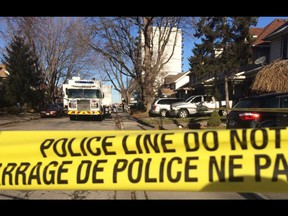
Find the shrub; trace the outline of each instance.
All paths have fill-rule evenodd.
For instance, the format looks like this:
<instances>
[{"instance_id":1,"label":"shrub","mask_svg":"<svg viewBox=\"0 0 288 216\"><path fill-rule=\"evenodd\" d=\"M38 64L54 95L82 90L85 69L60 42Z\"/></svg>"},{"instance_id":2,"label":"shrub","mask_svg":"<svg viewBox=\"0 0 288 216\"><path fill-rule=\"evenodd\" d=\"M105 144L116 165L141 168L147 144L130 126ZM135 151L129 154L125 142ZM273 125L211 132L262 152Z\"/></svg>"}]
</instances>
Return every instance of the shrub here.
<instances>
[{"instance_id":1,"label":"shrub","mask_svg":"<svg viewBox=\"0 0 288 216\"><path fill-rule=\"evenodd\" d=\"M210 116L210 117L207 122L207 126L210 127L216 127L220 126L222 122L221 123L221 118L218 112L217 111L213 111Z\"/></svg>"}]
</instances>

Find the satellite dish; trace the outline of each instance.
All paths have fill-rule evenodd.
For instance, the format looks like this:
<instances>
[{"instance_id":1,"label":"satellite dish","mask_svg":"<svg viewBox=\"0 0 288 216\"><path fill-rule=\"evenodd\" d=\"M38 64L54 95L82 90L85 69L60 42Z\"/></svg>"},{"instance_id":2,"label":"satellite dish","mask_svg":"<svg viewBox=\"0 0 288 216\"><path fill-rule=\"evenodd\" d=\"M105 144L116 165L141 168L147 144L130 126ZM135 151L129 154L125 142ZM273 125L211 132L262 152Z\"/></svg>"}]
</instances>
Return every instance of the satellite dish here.
<instances>
[{"instance_id":1,"label":"satellite dish","mask_svg":"<svg viewBox=\"0 0 288 216\"><path fill-rule=\"evenodd\" d=\"M256 59L254 63L258 65L261 64L263 66L264 61L265 63L266 57L265 56L261 56L263 57L258 57L260 58Z\"/></svg>"}]
</instances>

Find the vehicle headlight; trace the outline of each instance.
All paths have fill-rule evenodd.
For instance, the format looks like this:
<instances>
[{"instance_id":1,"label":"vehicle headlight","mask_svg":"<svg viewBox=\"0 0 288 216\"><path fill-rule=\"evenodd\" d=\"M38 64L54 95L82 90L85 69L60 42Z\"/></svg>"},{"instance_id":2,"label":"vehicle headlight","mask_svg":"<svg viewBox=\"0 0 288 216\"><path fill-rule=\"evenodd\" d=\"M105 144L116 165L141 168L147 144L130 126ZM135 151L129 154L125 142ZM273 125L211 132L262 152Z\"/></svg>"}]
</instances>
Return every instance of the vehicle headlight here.
<instances>
[{"instance_id":1,"label":"vehicle headlight","mask_svg":"<svg viewBox=\"0 0 288 216\"><path fill-rule=\"evenodd\" d=\"M171 107L171 110L178 110L178 107Z\"/></svg>"},{"instance_id":2,"label":"vehicle headlight","mask_svg":"<svg viewBox=\"0 0 288 216\"><path fill-rule=\"evenodd\" d=\"M77 106L76 107L77 101L76 100L72 100L70 101L69 102L69 107L72 108L76 108Z\"/></svg>"}]
</instances>

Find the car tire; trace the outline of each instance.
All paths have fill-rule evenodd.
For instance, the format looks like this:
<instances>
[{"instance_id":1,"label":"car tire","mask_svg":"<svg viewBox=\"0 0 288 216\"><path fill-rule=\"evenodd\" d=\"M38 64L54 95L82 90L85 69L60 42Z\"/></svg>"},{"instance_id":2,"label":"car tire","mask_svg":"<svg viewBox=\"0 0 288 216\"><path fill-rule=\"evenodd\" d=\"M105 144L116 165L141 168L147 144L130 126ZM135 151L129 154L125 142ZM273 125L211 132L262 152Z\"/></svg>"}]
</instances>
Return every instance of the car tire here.
<instances>
[{"instance_id":1,"label":"car tire","mask_svg":"<svg viewBox=\"0 0 288 216\"><path fill-rule=\"evenodd\" d=\"M181 118L187 118L189 113L188 112L187 110L183 109L181 109L178 114L178 117Z\"/></svg>"},{"instance_id":2,"label":"car tire","mask_svg":"<svg viewBox=\"0 0 288 216\"><path fill-rule=\"evenodd\" d=\"M162 117L166 117L167 115L167 110L160 110L160 116Z\"/></svg>"},{"instance_id":3,"label":"car tire","mask_svg":"<svg viewBox=\"0 0 288 216\"><path fill-rule=\"evenodd\" d=\"M76 116L75 115L71 115L69 116L70 120L76 120Z\"/></svg>"}]
</instances>

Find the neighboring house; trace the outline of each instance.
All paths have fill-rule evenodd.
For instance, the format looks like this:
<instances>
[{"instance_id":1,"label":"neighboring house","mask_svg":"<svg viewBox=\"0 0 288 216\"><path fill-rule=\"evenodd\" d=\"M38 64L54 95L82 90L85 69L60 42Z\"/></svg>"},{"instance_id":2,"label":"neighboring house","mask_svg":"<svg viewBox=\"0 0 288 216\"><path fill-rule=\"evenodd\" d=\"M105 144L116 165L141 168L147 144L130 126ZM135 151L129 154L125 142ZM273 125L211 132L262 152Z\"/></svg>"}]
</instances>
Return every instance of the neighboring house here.
<instances>
[{"instance_id":1,"label":"neighboring house","mask_svg":"<svg viewBox=\"0 0 288 216\"><path fill-rule=\"evenodd\" d=\"M270 42L270 58L271 62L278 59L287 59L288 57L288 21L275 30L270 34L265 37L265 40L269 40Z\"/></svg>"},{"instance_id":2,"label":"neighboring house","mask_svg":"<svg viewBox=\"0 0 288 216\"><path fill-rule=\"evenodd\" d=\"M188 71L184 73L179 73L176 75L169 75L165 77L164 82L164 83L160 89L159 96L162 97L171 97L171 96L179 98L186 98L187 93L188 95L187 88L185 89L182 88L189 83L189 76L190 71Z\"/></svg>"},{"instance_id":3,"label":"neighboring house","mask_svg":"<svg viewBox=\"0 0 288 216\"><path fill-rule=\"evenodd\" d=\"M269 35L281 26L286 23L287 23L288 20L284 19L276 19L263 28L252 28L250 29L250 33L255 39L254 43L252 45L253 54L254 58L254 61L259 58L263 56L267 57L266 58L266 62L264 63L270 63L270 48L271 43L269 39L267 39L268 34Z\"/></svg>"},{"instance_id":4,"label":"neighboring house","mask_svg":"<svg viewBox=\"0 0 288 216\"><path fill-rule=\"evenodd\" d=\"M0 79L5 79L9 74L10 73L6 70L6 66L4 64L0 64Z\"/></svg>"},{"instance_id":5,"label":"neighboring house","mask_svg":"<svg viewBox=\"0 0 288 216\"><path fill-rule=\"evenodd\" d=\"M10 73L6 70L6 66L4 64L0 64L0 90L2 90L2 83L4 79L6 79L9 74Z\"/></svg>"}]
</instances>

